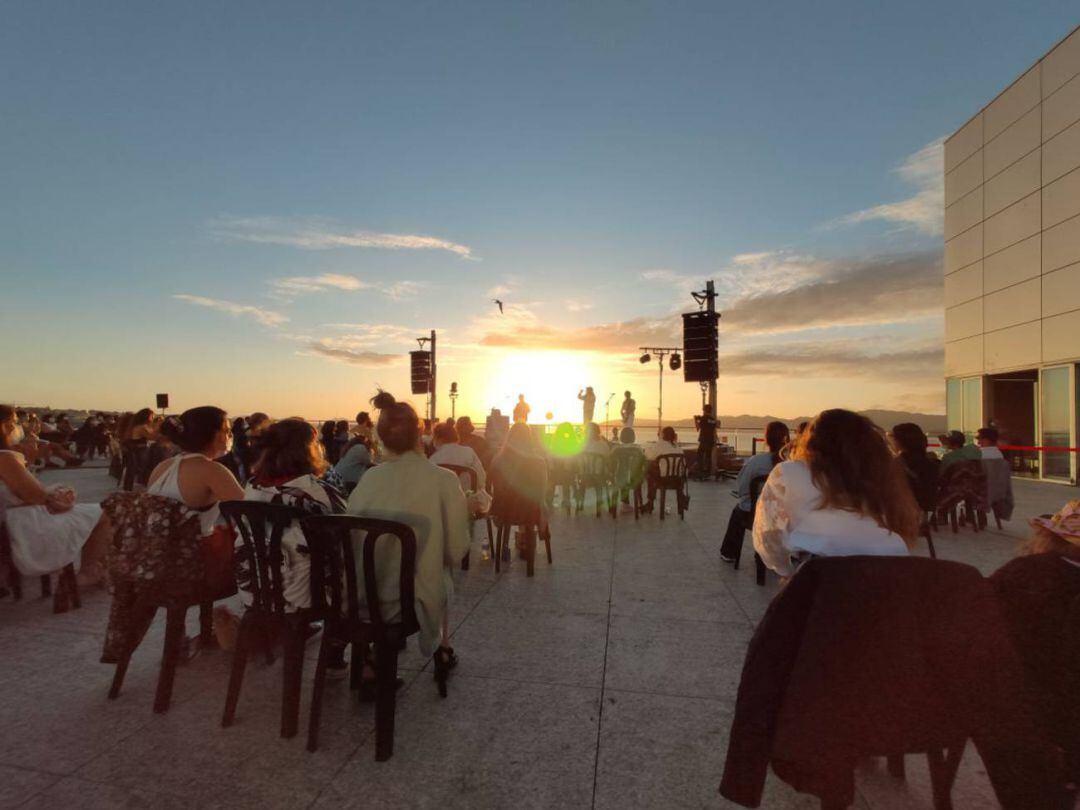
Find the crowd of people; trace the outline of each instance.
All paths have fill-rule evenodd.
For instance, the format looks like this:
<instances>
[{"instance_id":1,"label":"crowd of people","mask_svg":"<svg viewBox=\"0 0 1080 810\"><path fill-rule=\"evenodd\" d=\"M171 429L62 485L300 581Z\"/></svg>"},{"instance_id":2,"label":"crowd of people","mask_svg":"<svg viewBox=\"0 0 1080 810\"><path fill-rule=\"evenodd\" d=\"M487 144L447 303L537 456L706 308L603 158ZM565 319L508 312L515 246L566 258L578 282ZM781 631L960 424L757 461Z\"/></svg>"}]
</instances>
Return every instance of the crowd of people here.
<instances>
[{"instance_id":1,"label":"crowd of people","mask_svg":"<svg viewBox=\"0 0 1080 810\"><path fill-rule=\"evenodd\" d=\"M458 663L448 632L454 569L470 550L473 520L486 515L529 532L550 536L549 518L565 462L589 456L607 460L613 488L622 494L648 483L650 505L655 497L656 460L685 453L669 426L654 441L639 445L633 427L626 423L613 443L594 422L560 424L551 432L530 428L524 411L497 446L478 433L468 416L439 422L421 419L413 407L382 391L371 401L378 419L361 410L354 422L326 422L319 428L300 418L274 420L262 412L232 419L221 409L206 405L163 419L148 409L123 415L93 415L76 428L59 416L51 420L0 405L0 505L15 567L24 575L46 574L81 559L80 584L88 587L105 575L110 520L98 505L77 503L71 488L44 486L32 471L61 459L70 467L103 451L123 456L123 449L143 448L153 467L135 476L136 486L197 511L209 571L218 571L248 605L252 564L220 515L219 504L235 500L283 503L313 514L357 514L405 523L417 539L415 589L421 648L444 675ZM984 466L985 503L1012 514L1011 481L993 428L980 429L972 445L956 430L940 437L944 455L931 454L926 433L910 422L885 432L860 413L832 408L792 433L782 422L771 422L764 431L767 450L746 460L736 481L736 499L721 548L722 561L734 562L748 530L762 562L786 581L813 556L908 556L956 470ZM1080 500L1034 521L1032 540L1021 557L994 575L1033 683L1060 692L1067 676L1052 640L1064 620L1061 611L1080 596ZM304 532L295 524L282 537L283 583L288 610L303 610L311 604ZM395 594L396 568L385 547L375 561L381 593ZM239 617L221 605L215 611L215 631L225 647L234 639ZM1054 734L1075 754L1079 749L1076 728L1053 719ZM1047 719L1060 709L1060 701L1038 703ZM391 597L383 615L390 620L401 610ZM366 660L361 679L370 686L376 676ZM586 391L582 396L586 416L596 403ZM339 654L330 669L344 671L346 663ZM441 465L472 471L465 478Z\"/></svg>"}]
</instances>

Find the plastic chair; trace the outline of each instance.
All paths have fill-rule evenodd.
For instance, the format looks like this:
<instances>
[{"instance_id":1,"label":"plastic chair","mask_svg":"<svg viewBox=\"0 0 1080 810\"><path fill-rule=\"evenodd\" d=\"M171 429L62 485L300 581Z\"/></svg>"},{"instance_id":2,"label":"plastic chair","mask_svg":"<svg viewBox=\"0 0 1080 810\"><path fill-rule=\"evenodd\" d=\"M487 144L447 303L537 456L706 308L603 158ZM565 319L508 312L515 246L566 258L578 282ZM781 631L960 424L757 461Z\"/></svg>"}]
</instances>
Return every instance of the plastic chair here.
<instances>
[{"instance_id":1,"label":"plastic chair","mask_svg":"<svg viewBox=\"0 0 1080 810\"><path fill-rule=\"evenodd\" d=\"M610 477L608 463L608 457L599 453L584 452L578 457L577 480L577 513L583 511L585 498L588 490L593 488L596 498L596 516L600 517L603 509L609 505L609 495Z\"/></svg>"},{"instance_id":2,"label":"plastic chair","mask_svg":"<svg viewBox=\"0 0 1080 810\"><path fill-rule=\"evenodd\" d=\"M610 509L612 516L616 516L618 503L625 497L633 497L634 514L635 520L639 519L643 504L642 486L646 477L647 461L643 450L639 447L621 446L614 449L611 456L611 475L613 487Z\"/></svg>"},{"instance_id":3,"label":"plastic chair","mask_svg":"<svg viewBox=\"0 0 1080 810\"><path fill-rule=\"evenodd\" d=\"M658 474L657 486L660 496L660 519L665 520L666 502L667 492L672 491L676 492L677 506L680 519L684 519L685 512L689 499L687 465L685 454L679 453L672 453L658 456L655 460Z\"/></svg>"},{"instance_id":4,"label":"plastic chair","mask_svg":"<svg viewBox=\"0 0 1080 810\"><path fill-rule=\"evenodd\" d=\"M350 515L306 516L301 522L311 555L311 588L313 612L324 619L325 625L316 668L309 722L307 750L316 751L327 669L333 645L344 642L353 646L351 675L354 686L359 686L362 656L360 652L371 642L375 645L376 694L375 701L376 739L375 760L389 760L393 752L398 654L408 637L420 630L415 611L414 582L417 552L415 535L410 527L401 523ZM396 538L400 548L399 595L401 614L394 622L384 621L376 576L375 549L377 540L384 535ZM357 580L357 564L353 532L363 532L362 556L364 576L363 587L363 612ZM446 681L439 681L440 695L446 697Z\"/></svg>"},{"instance_id":5,"label":"plastic chair","mask_svg":"<svg viewBox=\"0 0 1080 810\"><path fill-rule=\"evenodd\" d=\"M461 465L447 464L439 464L438 466L453 472L461 478L463 476L468 479L468 491L475 492L479 490L478 477L477 472L473 468ZM495 534L490 514L483 516L486 524L488 535L489 545L493 550L495 542ZM461 564L461 570L469 570L470 552L466 552Z\"/></svg>"},{"instance_id":6,"label":"plastic chair","mask_svg":"<svg viewBox=\"0 0 1080 810\"><path fill-rule=\"evenodd\" d=\"M279 637L283 645L283 685L280 736L289 739L297 734L304 651L309 615L307 610L287 612L284 594L282 539L285 529L305 514L302 510L278 504L247 501L230 501L220 503L221 512L236 532L243 547L236 552L245 556L249 563L248 572L252 604L244 610L239 627L221 725L228 728L233 723L248 658L254 652L264 650L268 664L274 661L272 646Z\"/></svg>"},{"instance_id":7,"label":"plastic chair","mask_svg":"<svg viewBox=\"0 0 1080 810\"><path fill-rule=\"evenodd\" d=\"M759 475L752 479L749 486L749 491L751 503L750 516L750 523L748 527L752 532L758 500L769 475ZM755 549L756 584L760 586L765 586L767 569L762 559ZM741 558L742 544L740 543L733 564L734 569L738 570Z\"/></svg>"}]
</instances>

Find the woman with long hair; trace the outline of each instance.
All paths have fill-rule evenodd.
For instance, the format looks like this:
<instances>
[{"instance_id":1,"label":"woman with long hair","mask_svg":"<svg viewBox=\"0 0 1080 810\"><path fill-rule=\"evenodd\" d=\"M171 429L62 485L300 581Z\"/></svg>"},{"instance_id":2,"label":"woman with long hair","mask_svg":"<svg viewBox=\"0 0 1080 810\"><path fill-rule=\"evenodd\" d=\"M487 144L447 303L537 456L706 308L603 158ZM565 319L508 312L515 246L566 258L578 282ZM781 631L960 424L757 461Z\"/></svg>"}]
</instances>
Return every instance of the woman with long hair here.
<instances>
[{"instance_id":1,"label":"woman with long hair","mask_svg":"<svg viewBox=\"0 0 1080 810\"><path fill-rule=\"evenodd\" d=\"M891 442L906 473L916 501L924 512L932 512L936 506L938 480L940 464L938 458L928 452L928 439L922 428L913 423L902 423L894 426L890 433Z\"/></svg>"},{"instance_id":2,"label":"woman with long hair","mask_svg":"<svg viewBox=\"0 0 1080 810\"><path fill-rule=\"evenodd\" d=\"M528 527L537 526L542 534L547 533L547 463L544 452L531 428L525 423L519 422L511 426L502 448L492 461L490 475L493 492L493 500L490 514L498 523ZM536 542L530 534L519 538L517 542Z\"/></svg>"},{"instance_id":3,"label":"woman with long hair","mask_svg":"<svg viewBox=\"0 0 1080 810\"><path fill-rule=\"evenodd\" d=\"M230 451L232 442L231 425L225 411L213 406L202 406L185 411L178 417L168 417L161 426L161 433L180 450L178 454L159 463L149 476L146 492L176 500L199 512L200 532L208 584L223 596L231 594L234 580L232 569L232 532L222 521L218 504L222 501L243 499L244 491L229 469L216 460Z\"/></svg>"},{"instance_id":4,"label":"woman with long hair","mask_svg":"<svg viewBox=\"0 0 1080 810\"><path fill-rule=\"evenodd\" d=\"M384 460L364 474L349 498L348 513L404 523L412 528L417 542L415 577L416 614L420 624L420 647L423 655L433 655L436 678L443 682L458 661L449 642L448 604L453 590L451 571L462 559L470 547L469 519L465 496L456 475L431 463L425 456L421 444L422 424L411 404L396 401L391 394L381 391L371 401L379 412L376 431L385 452ZM376 576L385 621L391 621L401 614L396 596L398 563L392 543L379 543L376 550ZM357 555L358 575L363 582L361 555Z\"/></svg>"},{"instance_id":5,"label":"woman with long hair","mask_svg":"<svg viewBox=\"0 0 1080 810\"><path fill-rule=\"evenodd\" d=\"M821 412L800 436L791 459L774 467L759 498L753 529L754 546L768 567L785 577L794 573L792 554L823 556L873 555L905 556L918 535L920 513L901 465L889 450L883 431L866 417L841 408Z\"/></svg>"},{"instance_id":6,"label":"woman with long hair","mask_svg":"<svg viewBox=\"0 0 1080 810\"><path fill-rule=\"evenodd\" d=\"M23 440L23 429L18 422L14 407L0 404L0 519L4 519L11 544L12 562L19 573L26 576L39 576L57 571L72 563L79 564L82 551L85 572L80 573L80 582L85 586L96 582L99 576L95 564L108 542L107 521L102 521L102 510L98 504L75 503L75 491L69 487L56 486L46 487L27 468L25 458L16 448Z\"/></svg>"},{"instance_id":7,"label":"woman with long hair","mask_svg":"<svg viewBox=\"0 0 1080 810\"><path fill-rule=\"evenodd\" d=\"M244 500L279 503L313 514L343 513L345 509L344 495L321 478L328 467L316 429L301 418L288 418L274 423L264 432L260 456L256 461L244 493ZM310 558L302 528L295 522L282 533L282 581L286 611L293 612L310 608ZM246 546L238 539L235 545L235 570L241 601L246 608L252 603L251 572L253 561L246 556ZM224 648L231 648L234 643L238 620L225 605L215 608L215 629Z\"/></svg>"}]
</instances>

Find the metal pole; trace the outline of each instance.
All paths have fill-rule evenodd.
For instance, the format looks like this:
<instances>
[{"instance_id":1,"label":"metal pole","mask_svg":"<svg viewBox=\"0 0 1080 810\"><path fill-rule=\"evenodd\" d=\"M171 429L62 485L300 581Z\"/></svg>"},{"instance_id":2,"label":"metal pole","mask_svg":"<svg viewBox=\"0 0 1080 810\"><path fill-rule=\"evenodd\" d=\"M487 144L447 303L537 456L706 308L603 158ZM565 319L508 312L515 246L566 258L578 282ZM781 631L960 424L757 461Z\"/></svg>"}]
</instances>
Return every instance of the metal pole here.
<instances>
[{"instance_id":1,"label":"metal pole","mask_svg":"<svg viewBox=\"0 0 1080 810\"><path fill-rule=\"evenodd\" d=\"M660 354L659 365L659 393L658 416L658 431L662 431L662 411L663 389L664 354Z\"/></svg>"},{"instance_id":2,"label":"metal pole","mask_svg":"<svg viewBox=\"0 0 1080 810\"><path fill-rule=\"evenodd\" d=\"M713 280L708 280L706 286L707 310L711 317L715 317L715 304L716 294ZM714 378L709 381L709 402L710 408L713 418L716 418L718 414L717 407L717 380Z\"/></svg>"},{"instance_id":3,"label":"metal pole","mask_svg":"<svg viewBox=\"0 0 1080 810\"><path fill-rule=\"evenodd\" d=\"M433 424L437 421L436 400L436 383L437 379L436 368L436 333L433 328L430 339L431 344L430 387L430 418Z\"/></svg>"}]
</instances>

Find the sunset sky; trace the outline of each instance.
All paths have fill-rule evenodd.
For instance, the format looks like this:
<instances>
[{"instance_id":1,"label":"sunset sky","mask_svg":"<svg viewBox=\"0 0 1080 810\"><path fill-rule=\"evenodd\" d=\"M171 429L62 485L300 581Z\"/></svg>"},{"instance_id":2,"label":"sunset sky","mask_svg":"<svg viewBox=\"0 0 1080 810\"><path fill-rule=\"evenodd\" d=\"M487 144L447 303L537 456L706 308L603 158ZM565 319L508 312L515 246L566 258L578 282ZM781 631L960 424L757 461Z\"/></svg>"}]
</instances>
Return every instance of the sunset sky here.
<instances>
[{"instance_id":1,"label":"sunset sky","mask_svg":"<svg viewBox=\"0 0 1080 810\"><path fill-rule=\"evenodd\" d=\"M638 363L639 345L678 345L681 312L696 309L689 293L713 278L722 296L720 412L799 416L832 406L942 410L941 141L1076 25L1075 2L1042 2L1036 15L1022 3L704 2L500 3L8 3L0 35L0 263L7 293L0 299L0 338L6 348L0 400L63 407L134 409L169 391L174 410L204 404L321 419L353 415L378 386L407 395L407 352L432 328L439 330L441 414L449 415L448 384L460 383L459 413L483 414L526 393L537 415L576 416L578 388L593 384L600 400L633 389L642 417L656 414L657 370ZM666 374L665 415L684 418L701 405L699 388Z\"/></svg>"}]
</instances>

